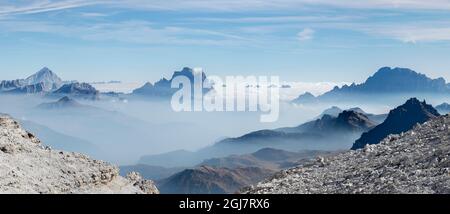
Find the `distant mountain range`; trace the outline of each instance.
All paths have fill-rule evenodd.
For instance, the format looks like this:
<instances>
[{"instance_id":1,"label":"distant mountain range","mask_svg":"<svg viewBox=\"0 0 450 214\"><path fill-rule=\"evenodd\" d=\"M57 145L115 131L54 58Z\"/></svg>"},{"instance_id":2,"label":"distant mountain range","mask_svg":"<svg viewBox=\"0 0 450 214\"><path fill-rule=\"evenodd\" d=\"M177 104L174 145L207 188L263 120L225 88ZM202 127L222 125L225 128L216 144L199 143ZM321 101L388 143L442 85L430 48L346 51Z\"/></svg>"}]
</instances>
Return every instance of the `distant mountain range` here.
<instances>
[{"instance_id":1,"label":"distant mountain range","mask_svg":"<svg viewBox=\"0 0 450 214\"><path fill-rule=\"evenodd\" d=\"M352 108L346 109L346 111L354 111L362 114L366 116L371 120L377 123L381 123L386 119L387 115L388 114L373 114L365 112L365 111L358 107L356 107ZM317 118L320 118L324 116L325 115L329 115L335 117L336 117L341 113L344 111L344 110L336 106L333 106L323 111L322 114Z\"/></svg>"},{"instance_id":2,"label":"distant mountain range","mask_svg":"<svg viewBox=\"0 0 450 214\"><path fill-rule=\"evenodd\" d=\"M395 68L383 67L377 71L374 75L370 77L362 84L357 84L345 85L341 87L336 87L330 91L316 97L310 93L306 93L301 95L292 101L294 103L309 103L321 101L335 101L348 99L352 96L387 94L404 93L408 94L415 93L430 93L445 94L450 93L450 84L446 82L443 78L432 79L423 74L418 73L410 69L404 68Z\"/></svg>"},{"instance_id":3,"label":"distant mountain range","mask_svg":"<svg viewBox=\"0 0 450 214\"><path fill-rule=\"evenodd\" d=\"M43 69L25 79L11 80L4 80L0 82L0 93L13 94L41 94L49 96L58 97L70 96L71 97L93 99L98 99L99 93L95 88L90 85L86 83L80 83L72 81L64 81L48 68L44 67Z\"/></svg>"},{"instance_id":4,"label":"distant mountain range","mask_svg":"<svg viewBox=\"0 0 450 214\"><path fill-rule=\"evenodd\" d=\"M440 116L436 109L435 109L430 105L426 104L426 102L421 102L415 98L412 98L402 105L390 111L389 115L385 121L371 130L365 133L356 141L352 147L353 150L362 148L368 144L377 144L386 137L391 134L399 134L407 131L413 128L417 124L423 123L433 118Z\"/></svg>"}]
</instances>

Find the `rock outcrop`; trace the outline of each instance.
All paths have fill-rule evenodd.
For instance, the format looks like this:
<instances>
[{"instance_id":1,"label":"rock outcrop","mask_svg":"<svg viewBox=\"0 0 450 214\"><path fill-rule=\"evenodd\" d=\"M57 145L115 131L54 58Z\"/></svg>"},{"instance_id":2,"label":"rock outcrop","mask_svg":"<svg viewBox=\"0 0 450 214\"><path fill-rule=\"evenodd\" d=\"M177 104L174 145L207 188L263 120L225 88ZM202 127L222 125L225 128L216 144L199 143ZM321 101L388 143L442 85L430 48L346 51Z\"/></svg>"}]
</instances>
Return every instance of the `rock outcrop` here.
<instances>
[{"instance_id":1,"label":"rock outcrop","mask_svg":"<svg viewBox=\"0 0 450 214\"><path fill-rule=\"evenodd\" d=\"M450 115L435 118L416 127L408 132L398 135L390 135L377 145L368 145L359 150L351 151L327 158L320 158L316 160L282 172L270 179L242 191L245 193L267 193L271 194L280 193L337 193L341 194L354 193L373 193L378 194L405 193L450 194Z\"/></svg>"},{"instance_id":2,"label":"rock outcrop","mask_svg":"<svg viewBox=\"0 0 450 214\"><path fill-rule=\"evenodd\" d=\"M42 145L40 141L32 134L22 129L18 122L5 115L0 115L0 193L28 193L32 194L36 193L45 194L99 193L150 194L156 194L158 191L152 181L143 180L138 174L134 173L129 174L126 178L119 176L119 172L118 168L102 161L94 160L82 154L53 150Z\"/></svg>"}]
</instances>

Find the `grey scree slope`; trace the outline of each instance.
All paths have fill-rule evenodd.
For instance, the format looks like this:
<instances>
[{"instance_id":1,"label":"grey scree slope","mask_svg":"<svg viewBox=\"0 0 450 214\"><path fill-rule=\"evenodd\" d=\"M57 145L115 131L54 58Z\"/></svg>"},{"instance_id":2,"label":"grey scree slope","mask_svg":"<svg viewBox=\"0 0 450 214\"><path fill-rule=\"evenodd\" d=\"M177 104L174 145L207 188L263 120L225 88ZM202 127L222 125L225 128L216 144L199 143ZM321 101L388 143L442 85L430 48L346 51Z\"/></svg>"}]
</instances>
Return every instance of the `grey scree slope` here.
<instances>
[{"instance_id":1,"label":"grey scree slope","mask_svg":"<svg viewBox=\"0 0 450 214\"><path fill-rule=\"evenodd\" d=\"M450 123L450 115L436 118L421 125L417 125L414 129L402 134L389 136L377 145L370 145L360 150L350 151L334 156L326 158L319 158L306 164L281 172L272 178L260 183L255 186L244 189L242 193L256 193L261 194L316 193L373 193L377 194L394 193L401 193L450 194L450 133L449 129Z\"/></svg>"},{"instance_id":2,"label":"grey scree slope","mask_svg":"<svg viewBox=\"0 0 450 214\"><path fill-rule=\"evenodd\" d=\"M143 180L137 173L130 173L126 178L119 176L119 172L118 168L104 162L91 159L85 155L60 151L56 151L41 145L40 141L31 134L22 129L18 123L8 116L4 115L0 115L0 193L40 193L47 194L86 193L99 193L154 194L159 193L152 181Z\"/></svg>"}]
</instances>

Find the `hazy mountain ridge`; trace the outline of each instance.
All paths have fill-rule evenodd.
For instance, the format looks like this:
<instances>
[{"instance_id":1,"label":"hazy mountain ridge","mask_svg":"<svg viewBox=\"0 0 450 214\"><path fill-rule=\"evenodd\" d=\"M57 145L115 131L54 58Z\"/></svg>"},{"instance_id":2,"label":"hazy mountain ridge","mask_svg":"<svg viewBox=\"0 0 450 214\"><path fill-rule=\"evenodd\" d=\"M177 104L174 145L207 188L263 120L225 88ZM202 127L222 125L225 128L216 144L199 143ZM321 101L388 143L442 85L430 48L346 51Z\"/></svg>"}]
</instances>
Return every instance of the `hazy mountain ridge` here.
<instances>
[{"instance_id":1,"label":"hazy mountain ridge","mask_svg":"<svg viewBox=\"0 0 450 214\"><path fill-rule=\"evenodd\" d=\"M276 172L271 170L254 167L238 168L233 169L223 168L218 168L206 166L202 166L194 169L187 169L168 178L157 182L157 185L162 194L176 194L174 193L183 194L230 194L235 192L244 186L250 185L258 182Z\"/></svg>"},{"instance_id":2,"label":"hazy mountain ridge","mask_svg":"<svg viewBox=\"0 0 450 214\"><path fill-rule=\"evenodd\" d=\"M298 162L302 160L314 158L319 155L323 155L332 154L332 152L320 151L311 151L307 150L296 152L291 152L278 149L269 148L265 148L250 154L238 155L231 155L226 157L207 159L198 165L201 166L206 166L228 168L232 169L236 168L249 167L255 167L273 170L280 170L295 166Z\"/></svg>"},{"instance_id":3,"label":"hazy mountain ridge","mask_svg":"<svg viewBox=\"0 0 450 214\"><path fill-rule=\"evenodd\" d=\"M442 114L446 114L450 113L450 104L449 104L445 102L441 104L436 106L435 109L439 111Z\"/></svg>"},{"instance_id":4,"label":"hazy mountain ridge","mask_svg":"<svg viewBox=\"0 0 450 214\"><path fill-rule=\"evenodd\" d=\"M235 138L228 138L194 152L181 150L155 155L147 155L140 158L139 163L151 165L170 167L183 167L197 165L207 159L225 157L232 155L243 155L254 152L269 147L269 148L292 151L309 150L340 150L350 148L354 141L359 138L362 133L374 127L376 123L367 118L365 115L352 111L345 111L337 118L327 115L324 116L320 119L305 123L297 127L290 127L271 130L260 130Z\"/></svg>"},{"instance_id":5,"label":"hazy mountain ridge","mask_svg":"<svg viewBox=\"0 0 450 214\"><path fill-rule=\"evenodd\" d=\"M316 140L320 139L335 138L336 136L340 136L344 137L350 135L361 133L370 129L375 126L376 123L372 121L362 114L354 111L344 111L335 118L326 114L320 119L303 124L297 127L289 128L281 128L273 130L262 130L250 133L237 138L231 138L220 141L217 145L223 145L227 144L229 145L260 144L272 147L270 144L276 145L277 144L282 144L283 140L293 141L290 143L305 141L309 139Z\"/></svg>"},{"instance_id":6,"label":"hazy mountain ridge","mask_svg":"<svg viewBox=\"0 0 450 214\"><path fill-rule=\"evenodd\" d=\"M307 193L316 194L362 194L391 194L395 193L424 194L450 194L450 176L449 172L450 162L449 155L450 151L450 115L434 118L401 135L390 135L379 144L375 145L368 145L362 149L354 151L350 151L334 156L319 159L279 173L273 177L252 187L246 188L241 192L255 194L303 194Z\"/></svg>"},{"instance_id":7,"label":"hazy mountain ridge","mask_svg":"<svg viewBox=\"0 0 450 214\"><path fill-rule=\"evenodd\" d=\"M73 108L86 107L73 99L66 96L62 98L54 102L43 103L37 106L37 108L42 109L54 109L69 108Z\"/></svg>"},{"instance_id":8,"label":"hazy mountain ridge","mask_svg":"<svg viewBox=\"0 0 450 214\"><path fill-rule=\"evenodd\" d=\"M70 152L76 152L90 155L95 154L99 154L100 152L99 148L93 143L86 140L71 136L58 132L43 125L27 120L20 120L19 123L28 131L33 134L43 142L43 145L51 147L53 149L62 150Z\"/></svg>"},{"instance_id":9,"label":"hazy mountain ridge","mask_svg":"<svg viewBox=\"0 0 450 214\"><path fill-rule=\"evenodd\" d=\"M145 179L156 180L159 187L162 193L232 193L241 188L247 185L253 184L271 175L277 171L298 165L300 163L315 157L319 155L326 156L337 153L336 152L314 151L307 151L291 152L269 148L265 148L251 154L237 155L232 155L225 157L207 159L193 168L179 167L171 168L152 166L141 164L120 167L124 175L129 171L135 171L141 173ZM217 177L226 178L218 181ZM245 177L252 178L246 181Z\"/></svg>"}]
</instances>

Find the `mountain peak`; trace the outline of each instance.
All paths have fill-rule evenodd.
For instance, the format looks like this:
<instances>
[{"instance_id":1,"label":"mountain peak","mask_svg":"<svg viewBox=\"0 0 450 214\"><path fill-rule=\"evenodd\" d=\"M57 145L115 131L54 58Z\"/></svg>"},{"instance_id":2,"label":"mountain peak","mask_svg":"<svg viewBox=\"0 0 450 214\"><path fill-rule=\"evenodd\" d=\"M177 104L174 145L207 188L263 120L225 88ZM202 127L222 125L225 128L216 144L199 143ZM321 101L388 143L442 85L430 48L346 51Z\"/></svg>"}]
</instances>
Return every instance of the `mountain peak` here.
<instances>
[{"instance_id":1,"label":"mountain peak","mask_svg":"<svg viewBox=\"0 0 450 214\"><path fill-rule=\"evenodd\" d=\"M313 94L309 92L306 92L302 94L297 97L297 98L292 101L293 103L297 103L310 102L315 100L316 98Z\"/></svg>"},{"instance_id":2,"label":"mountain peak","mask_svg":"<svg viewBox=\"0 0 450 214\"><path fill-rule=\"evenodd\" d=\"M375 126L375 123L372 121L365 115L359 112L353 111L344 110L342 113L340 113L336 119L336 127L344 128L357 131L358 130L366 130L370 128Z\"/></svg>"},{"instance_id":3,"label":"mountain peak","mask_svg":"<svg viewBox=\"0 0 450 214\"><path fill-rule=\"evenodd\" d=\"M75 101L67 96L64 96L64 97L58 100L57 102L62 103L75 102Z\"/></svg>"},{"instance_id":4,"label":"mountain peak","mask_svg":"<svg viewBox=\"0 0 450 214\"><path fill-rule=\"evenodd\" d=\"M38 108L41 109L58 109L71 108L75 108L82 107L84 106L73 99L72 99L67 96L65 96L55 102L45 103L39 105Z\"/></svg>"},{"instance_id":5,"label":"mountain peak","mask_svg":"<svg viewBox=\"0 0 450 214\"><path fill-rule=\"evenodd\" d=\"M93 99L95 100L99 98L99 91L95 89L91 84L85 83L73 82L75 83L66 84L61 87L52 94L59 95L65 95L76 96L89 99Z\"/></svg>"},{"instance_id":6,"label":"mountain peak","mask_svg":"<svg viewBox=\"0 0 450 214\"><path fill-rule=\"evenodd\" d=\"M368 132L363 134L360 139L355 142L352 148L354 150L362 148L366 145L378 144L380 142L390 134L399 134L403 132L407 131L413 128L417 123L421 124L433 118L440 116L436 109L426 103L425 101L421 102L416 98L411 98L402 105L390 111L389 115L385 121Z\"/></svg>"},{"instance_id":7,"label":"mountain peak","mask_svg":"<svg viewBox=\"0 0 450 214\"><path fill-rule=\"evenodd\" d=\"M44 67L37 73L53 73L48 67Z\"/></svg>"},{"instance_id":8,"label":"mountain peak","mask_svg":"<svg viewBox=\"0 0 450 214\"><path fill-rule=\"evenodd\" d=\"M45 67L40 70L34 74L25 79L26 86L27 85L34 85L38 84L43 83L45 91L50 91L57 88L62 85L62 79L60 78L53 72L49 69L49 68Z\"/></svg>"}]
</instances>

